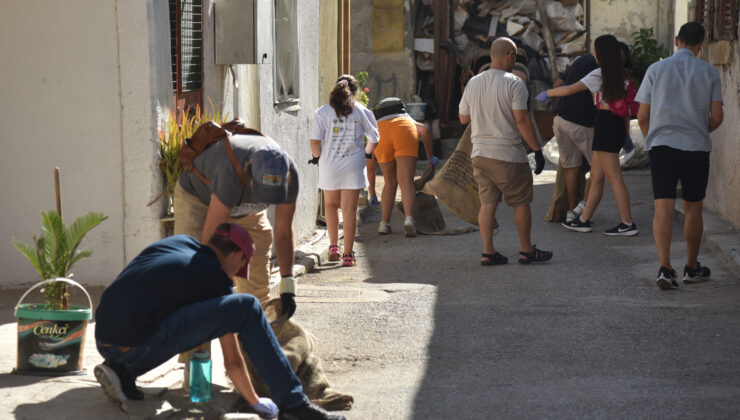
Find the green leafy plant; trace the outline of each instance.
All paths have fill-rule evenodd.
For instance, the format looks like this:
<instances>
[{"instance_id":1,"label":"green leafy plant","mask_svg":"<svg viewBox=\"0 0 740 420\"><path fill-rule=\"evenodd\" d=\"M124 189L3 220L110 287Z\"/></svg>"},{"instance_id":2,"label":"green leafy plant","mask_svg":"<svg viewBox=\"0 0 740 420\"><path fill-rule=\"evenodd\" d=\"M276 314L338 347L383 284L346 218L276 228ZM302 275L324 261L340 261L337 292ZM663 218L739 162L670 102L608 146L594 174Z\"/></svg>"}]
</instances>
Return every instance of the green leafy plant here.
<instances>
[{"instance_id":1,"label":"green leafy plant","mask_svg":"<svg viewBox=\"0 0 740 420\"><path fill-rule=\"evenodd\" d=\"M42 233L40 237L33 236L33 246L26 245L12 238L14 247L29 260L43 280L57 278L69 278L73 276L70 270L74 264L92 254L92 250L79 250L78 248L84 236L93 228L108 218L101 213L91 212L77 218L69 227L65 226L59 214L52 210L47 213L42 212ZM46 297L46 303L50 310L69 309L67 284L63 282L52 282L42 290Z\"/></svg>"},{"instance_id":2,"label":"green leafy plant","mask_svg":"<svg viewBox=\"0 0 740 420\"><path fill-rule=\"evenodd\" d=\"M652 28L644 28L632 34L633 42L630 46L630 55L632 63L630 74L637 83L641 83L647 69L651 64L669 55L668 50L661 44L656 39Z\"/></svg>"},{"instance_id":3,"label":"green leafy plant","mask_svg":"<svg viewBox=\"0 0 740 420\"><path fill-rule=\"evenodd\" d=\"M367 71L362 71L355 74L355 78L357 79L359 86L358 92L356 96L356 100L362 104L363 106L367 106L369 102L369 98L368 94L370 90L365 85L369 79L369 75Z\"/></svg>"},{"instance_id":4,"label":"green leafy plant","mask_svg":"<svg viewBox=\"0 0 740 420\"><path fill-rule=\"evenodd\" d=\"M179 159L179 154L183 143L204 123L211 120L221 125L227 120L229 114L223 115L220 108L216 108L209 98L210 109L202 112L198 105L193 112L181 111L178 125L178 118L172 111L168 111L168 118L164 124L164 128L158 132L158 160L163 179L163 192L148 205L153 204L163 197L167 196L171 197L173 193L183 169L182 165ZM168 208L168 213L172 213L173 208Z\"/></svg>"}]
</instances>

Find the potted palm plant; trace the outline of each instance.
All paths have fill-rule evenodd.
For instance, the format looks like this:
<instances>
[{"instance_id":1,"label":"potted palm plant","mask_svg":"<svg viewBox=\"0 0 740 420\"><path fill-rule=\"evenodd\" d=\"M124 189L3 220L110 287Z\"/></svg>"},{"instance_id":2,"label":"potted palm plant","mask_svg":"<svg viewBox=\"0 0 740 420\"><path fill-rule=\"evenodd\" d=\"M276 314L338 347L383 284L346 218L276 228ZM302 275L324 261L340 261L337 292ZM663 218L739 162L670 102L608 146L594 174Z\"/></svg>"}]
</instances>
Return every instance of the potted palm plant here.
<instances>
[{"instance_id":1,"label":"potted palm plant","mask_svg":"<svg viewBox=\"0 0 740 420\"><path fill-rule=\"evenodd\" d=\"M35 374L65 374L82 372L82 359L87 323L92 317L92 303L86 290L78 283L70 279L73 275L70 270L74 264L91 255L92 250L80 250L79 245L88 232L107 218L103 213L91 212L79 217L70 226L65 226L58 211L52 210L46 213L42 212L42 234L38 237L34 236L32 246L26 245L14 239L12 243L31 263L41 277L42 281L28 289L15 307L15 315L18 319L18 354L16 372ZM89 307L69 305L69 285L80 287L88 299ZM29 292L41 286L46 299L45 304L22 304Z\"/></svg>"}]
</instances>

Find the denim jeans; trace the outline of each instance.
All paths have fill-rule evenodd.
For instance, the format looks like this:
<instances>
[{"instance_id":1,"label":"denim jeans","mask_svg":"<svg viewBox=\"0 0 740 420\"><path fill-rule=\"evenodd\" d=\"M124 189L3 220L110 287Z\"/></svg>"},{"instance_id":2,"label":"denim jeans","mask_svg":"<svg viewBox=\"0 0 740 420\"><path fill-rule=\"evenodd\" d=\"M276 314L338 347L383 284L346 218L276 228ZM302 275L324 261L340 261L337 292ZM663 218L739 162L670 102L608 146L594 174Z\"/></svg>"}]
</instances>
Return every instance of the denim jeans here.
<instances>
[{"instance_id":1,"label":"denim jeans","mask_svg":"<svg viewBox=\"0 0 740 420\"><path fill-rule=\"evenodd\" d=\"M97 346L99 352L106 360L124 366L132 376L137 377L165 362L178 353L186 351L229 333L237 333L241 344L270 391L273 399L280 407L292 407L301 404L305 399L300 381L295 375L289 362L283 353L258 300L254 296L247 294L233 294L200 302L182 307L163 321L154 335L145 343L131 347L125 351L120 347L107 345L98 341Z\"/></svg>"}]
</instances>

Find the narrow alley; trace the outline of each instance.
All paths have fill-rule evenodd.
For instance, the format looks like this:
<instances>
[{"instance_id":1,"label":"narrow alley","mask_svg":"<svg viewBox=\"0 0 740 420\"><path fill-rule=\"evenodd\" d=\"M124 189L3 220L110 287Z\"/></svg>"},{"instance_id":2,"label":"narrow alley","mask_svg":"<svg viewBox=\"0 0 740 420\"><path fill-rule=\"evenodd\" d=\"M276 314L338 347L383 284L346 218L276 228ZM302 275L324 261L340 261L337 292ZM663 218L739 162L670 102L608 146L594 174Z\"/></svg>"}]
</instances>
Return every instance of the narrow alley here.
<instances>
[{"instance_id":1,"label":"narrow alley","mask_svg":"<svg viewBox=\"0 0 740 420\"><path fill-rule=\"evenodd\" d=\"M595 232L585 234L565 230L561 225L541 221L552 196L552 183L536 186L533 207L533 241L541 248L555 251L549 264L524 266L511 262L519 249L510 208L499 206L500 233L494 238L497 249L511 259L507 266L483 268L478 264L481 244L478 232L455 236L421 236L405 239L400 232L383 237L376 232L379 213L372 211L361 228L357 267L347 268L327 263L303 280L304 289L315 285L314 303L303 303L297 318L319 338L317 346L334 388L355 395L355 406L347 414L350 419L545 418L732 418L740 414L740 356L736 350L740 344L740 282L703 246L700 261L713 269L711 281L666 292L656 288L657 256L651 232L652 204L648 170L625 171L639 236L611 238L600 233L619 218L612 194L608 189L595 218ZM674 222L673 257L676 265L684 265L685 251L679 219ZM465 224L445 211L448 227ZM705 220L707 233L724 229ZM401 215L395 212L393 227L401 227Z\"/></svg>"}]
</instances>

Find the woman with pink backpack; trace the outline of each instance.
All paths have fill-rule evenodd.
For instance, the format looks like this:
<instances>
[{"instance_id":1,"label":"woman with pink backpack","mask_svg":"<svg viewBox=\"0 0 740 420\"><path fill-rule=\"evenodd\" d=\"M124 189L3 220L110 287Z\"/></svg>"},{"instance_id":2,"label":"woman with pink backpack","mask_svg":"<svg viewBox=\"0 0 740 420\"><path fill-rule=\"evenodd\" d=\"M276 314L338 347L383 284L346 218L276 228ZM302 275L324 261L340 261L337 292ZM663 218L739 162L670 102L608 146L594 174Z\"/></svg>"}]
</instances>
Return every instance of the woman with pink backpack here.
<instances>
[{"instance_id":1,"label":"woman with pink backpack","mask_svg":"<svg viewBox=\"0 0 740 420\"><path fill-rule=\"evenodd\" d=\"M580 217L562 223L564 227L579 232L592 232L591 219L602 198L605 178L611 184L621 219L620 223L603 233L612 236L635 236L639 231L632 219L629 194L624 181L619 161L619 152L624 146L631 147L632 143L629 134L629 121L631 116L636 116L638 104L634 102L637 89L633 81L627 78L623 63L622 52L616 38L611 35L603 35L594 40L594 56L599 67L574 84L547 90L537 95L537 100L543 101L550 97L559 97L568 96L586 90L592 93L597 110L594 122L593 154L588 201Z\"/></svg>"}]
</instances>

